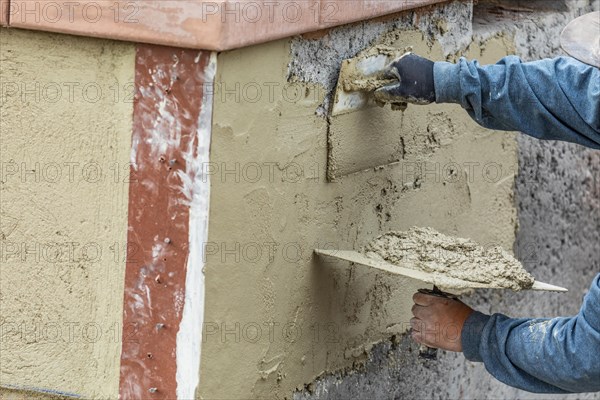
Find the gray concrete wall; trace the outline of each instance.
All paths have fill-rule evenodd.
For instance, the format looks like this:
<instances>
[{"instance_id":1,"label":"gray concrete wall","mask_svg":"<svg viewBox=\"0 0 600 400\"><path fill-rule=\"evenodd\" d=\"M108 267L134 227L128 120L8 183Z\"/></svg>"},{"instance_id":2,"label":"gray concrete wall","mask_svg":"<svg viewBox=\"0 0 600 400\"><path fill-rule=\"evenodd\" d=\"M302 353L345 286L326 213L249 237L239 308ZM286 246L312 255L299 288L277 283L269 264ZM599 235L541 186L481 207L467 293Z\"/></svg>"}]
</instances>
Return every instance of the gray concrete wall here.
<instances>
[{"instance_id":1,"label":"gray concrete wall","mask_svg":"<svg viewBox=\"0 0 600 400\"><path fill-rule=\"evenodd\" d=\"M481 291L463 300L483 312L498 312L517 317L550 317L571 315L577 312L593 278L600 270L600 242L598 235L600 224L600 153L565 143L541 142L519 134L519 171L515 192L520 222L514 252L538 280L558 283L571 289L568 294L515 293L492 291ZM600 394L541 396L511 388L493 379L481 364L470 363L460 354L440 352L440 360L434 363L425 363L417 358L417 347L410 338L403 336L393 338L374 347L367 363L356 368L321 377L294 395L295 400L368 398L379 399L472 399L491 398L514 399L600 399ZM482 42L497 35L514 37L516 54L529 61L563 54L559 46L559 36L562 29L572 18L600 7L598 0L527 1L482 0L471 9L472 3L453 4L445 7L457 12L445 14L455 23L457 15L461 15L463 24L460 31L450 29L448 46L455 46L458 55L465 41ZM428 34L439 39L440 31L430 25ZM517 11L497 12L507 7ZM363 26L360 32L371 32Z\"/></svg>"}]
</instances>

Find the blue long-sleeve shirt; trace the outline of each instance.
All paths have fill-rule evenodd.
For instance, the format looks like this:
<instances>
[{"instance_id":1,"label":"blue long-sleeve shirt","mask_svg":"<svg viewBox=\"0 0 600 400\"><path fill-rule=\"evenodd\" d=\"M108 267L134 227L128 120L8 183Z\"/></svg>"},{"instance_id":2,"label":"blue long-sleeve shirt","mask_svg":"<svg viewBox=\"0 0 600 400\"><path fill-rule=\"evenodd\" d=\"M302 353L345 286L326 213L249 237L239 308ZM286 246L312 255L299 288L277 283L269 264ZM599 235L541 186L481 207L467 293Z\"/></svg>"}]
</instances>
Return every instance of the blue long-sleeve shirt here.
<instances>
[{"instance_id":1,"label":"blue long-sleeve shirt","mask_svg":"<svg viewBox=\"0 0 600 400\"><path fill-rule=\"evenodd\" d=\"M504 58L494 65L481 66L477 61L471 61L461 58L458 64L438 62L434 66L434 79L437 103L459 103L477 123L487 128L508 131L519 131L539 139L568 141L600 150L600 69L588 65L568 57L563 57L523 63L516 55Z\"/></svg>"},{"instance_id":2,"label":"blue long-sleeve shirt","mask_svg":"<svg viewBox=\"0 0 600 400\"><path fill-rule=\"evenodd\" d=\"M434 74L437 103L458 103L482 126L497 130L518 131L543 140L564 140L600 150L600 70L568 57L524 63L517 57L511 56L494 65L482 66L475 61L470 62L463 58L457 64L435 63ZM600 274L595 279L578 315L571 318L539 319L512 319L500 314L489 316L475 311L467 320L462 331L462 344L465 357L469 360L483 362L487 370L499 380L511 386L538 393L600 392Z\"/></svg>"},{"instance_id":3,"label":"blue long-sleeve shirt","mask_svg":"<svg viewBox=\"0 0 600 400\"><path fill-rule=\"evenodd\" d=\"M600 391L600 274L595 279L578 315L570 318L538 319L511 319L501 314L485 315L476 311L468 318L463 327L461 339L465 357L472 361L483 362L487 370L497 379L511 386L537 393L575 393Z\"/></svg>"}]
</instances>

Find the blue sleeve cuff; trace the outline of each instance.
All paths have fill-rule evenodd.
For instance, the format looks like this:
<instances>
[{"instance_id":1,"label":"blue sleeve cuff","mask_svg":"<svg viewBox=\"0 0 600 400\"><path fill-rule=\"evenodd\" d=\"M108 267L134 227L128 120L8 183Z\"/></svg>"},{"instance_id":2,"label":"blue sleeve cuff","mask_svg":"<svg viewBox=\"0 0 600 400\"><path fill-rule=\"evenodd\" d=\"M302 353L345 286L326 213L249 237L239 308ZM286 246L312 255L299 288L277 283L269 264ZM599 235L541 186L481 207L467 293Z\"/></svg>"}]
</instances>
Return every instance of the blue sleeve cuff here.
<instances>
[{"instance_id":1,"label":"blue sleeve cuff","mask_svg":"<svg viewBox=\"0 0 600 400\"><path fill-rule=\"evenodd\" d=\"M598 310L597 305L600 304L600 273L595 277L589 292L585 298L584 303L581 310L581 314L586 321L595 331L600 333L600 313Z\"/></svg>"},{"instance_id":2,"label":"blue sleeve cuff","mask_svg":"<svg viewBox=\"0 0 600 400\"><path fill-rule=\"evenodd\" d=\"M434 62L434 81L436 97L436 103L461 103L460 69L461 68L460 64L454 64L446 62Z\"/></svg>"},{"instance_id":3,"label":"blue sleeve cuff","mask_svg":"<svg viewBox=\"0 0 600 400\"><path fill-rule=\"evenodd\" d=\"M480 345L482 337L482 333L485 326L491 317L491 316L475 311L466 320L461 333L461 341L464 355L468 360L478 362L484 362L480 353Z\"/></svg>"}]
</instances>

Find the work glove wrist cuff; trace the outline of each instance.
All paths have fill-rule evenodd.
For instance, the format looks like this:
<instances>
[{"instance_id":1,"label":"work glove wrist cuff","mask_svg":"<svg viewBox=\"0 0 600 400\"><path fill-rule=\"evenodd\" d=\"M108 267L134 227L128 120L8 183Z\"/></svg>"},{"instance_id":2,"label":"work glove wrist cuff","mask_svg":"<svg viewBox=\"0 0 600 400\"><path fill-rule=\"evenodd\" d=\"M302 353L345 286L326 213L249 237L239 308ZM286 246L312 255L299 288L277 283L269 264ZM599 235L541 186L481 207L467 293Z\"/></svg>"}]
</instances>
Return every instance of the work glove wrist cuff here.
<instances>
[{"instance_id":1,"label":"work glove wrist cuff","mask_svg":"<svg viewBox=\"0 0 600 400\"><path fill-rule=\"evenodd\" d=\"M433 73L436 99L434 100L438 103L460 103L461 96L460 75L460 65L446 62L436 62L434 65L434 69Z\"/></svg>"}]
</instances>

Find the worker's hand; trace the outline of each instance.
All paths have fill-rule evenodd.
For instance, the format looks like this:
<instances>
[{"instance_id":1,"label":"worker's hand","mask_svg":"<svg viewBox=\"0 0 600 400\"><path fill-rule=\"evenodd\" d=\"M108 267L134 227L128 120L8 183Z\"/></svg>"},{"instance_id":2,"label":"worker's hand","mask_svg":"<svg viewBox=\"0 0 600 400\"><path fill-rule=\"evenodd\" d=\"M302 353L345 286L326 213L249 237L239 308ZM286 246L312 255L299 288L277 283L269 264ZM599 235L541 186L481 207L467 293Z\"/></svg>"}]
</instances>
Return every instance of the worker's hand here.
<instances>
[{"instance_id":1,"label":"worker's hand","mask_svg":"<svg viewBox=\"0 0 600 400\"><path fill-rule=\"evenodd\" d=\"M374 94L376 100L385 103L399 103L428 104L435 102L436 97L435 93L434 78L434 62L411 53L407 53L393 61L387 68L385 74L385 78L398 80L398 82L393 83L376 90Z\"/></svg>"},{"instance_id":2,"label":"worker's hand","mask_svg":"<svg viewBox=\"0 0 600 400\"><path fill-rule=\"evenodd\" d=\"M457 352L462 352L461 335L462 329L466 320L474 310L458 300L427 295L420 293L416 293L413 297L415 304L411 310L414 316L411 320L412 334L413 339L419 343L432 347Z\"/></svg>"}]
</instances>

